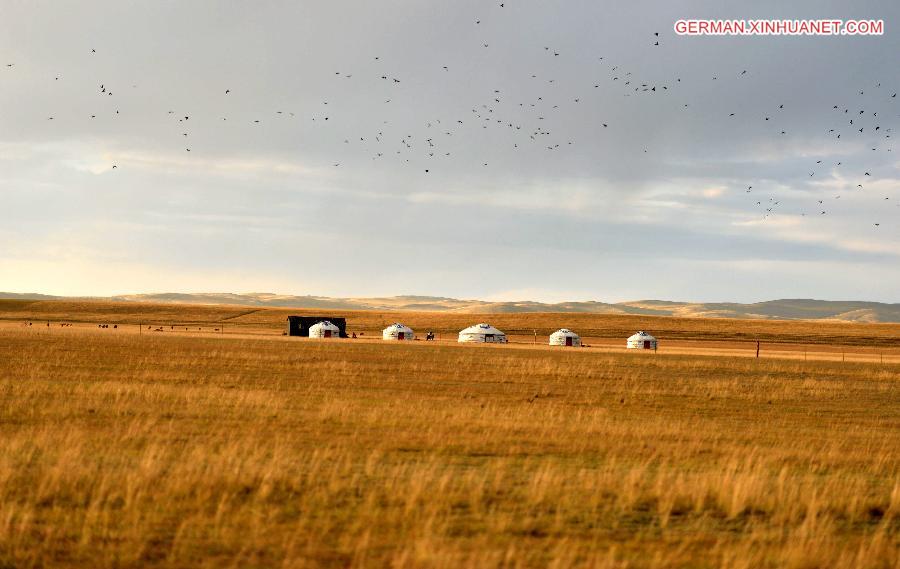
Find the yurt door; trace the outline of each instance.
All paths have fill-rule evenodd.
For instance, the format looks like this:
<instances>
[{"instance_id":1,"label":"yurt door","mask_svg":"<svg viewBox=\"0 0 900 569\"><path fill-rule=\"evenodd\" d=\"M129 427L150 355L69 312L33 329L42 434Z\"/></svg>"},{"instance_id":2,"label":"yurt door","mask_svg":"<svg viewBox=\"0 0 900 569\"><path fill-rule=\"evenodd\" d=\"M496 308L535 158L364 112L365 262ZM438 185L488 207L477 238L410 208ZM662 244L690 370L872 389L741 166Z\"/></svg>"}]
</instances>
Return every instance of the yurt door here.
<instances>
[{"instance_id":1,"label":"yurt door","mask_svg":"<svg viewBox=\"0 0 900 569\"><path fill-rule=\"evenodd\" d=\"M649 340L645 340L644 343L643 348L646 349L651 349L651 343Z\"/></svg>"},{"instance_id":2,"label":"yurt door","mask_svg":"<svg viewBox=\"0 0 900 569\"><path fill-rule=\"evenodd\" d=\"M404 340L405 338L405 333L403 332L398 332L397 336L398 340Z\"/></svg>"},{"instance_id":3,"label":"yurt door","mask_svg":"<svg viewBox=\"0 0 900 569\"><path fill-rule=\"evenodd\" d=\"M330 338L332 335L332 331L330 330L325 330L324 333L324 337L326 338Z\"/></svg>"},{"instance_id":4,"label":"yurt door","mask_svg":"<svg viewBox=\"0 0 900 569\"><path fill-rule=\"evenodd\" d=\"M485 334L484 338L485 338L484 342L493 342L494 340L494 335L492 334Z\"/></svg>"},{"instance_id":5,"label":"yurt door","mask_svg":"<svg viewBox=\"0 0 900 569\"><path fill-rule=\"evenodd\" d=\"M565 340L565 345L568 346L572 346L573 344L573 339L571 336L567 336Z\"/></svg>"}]
</instances>

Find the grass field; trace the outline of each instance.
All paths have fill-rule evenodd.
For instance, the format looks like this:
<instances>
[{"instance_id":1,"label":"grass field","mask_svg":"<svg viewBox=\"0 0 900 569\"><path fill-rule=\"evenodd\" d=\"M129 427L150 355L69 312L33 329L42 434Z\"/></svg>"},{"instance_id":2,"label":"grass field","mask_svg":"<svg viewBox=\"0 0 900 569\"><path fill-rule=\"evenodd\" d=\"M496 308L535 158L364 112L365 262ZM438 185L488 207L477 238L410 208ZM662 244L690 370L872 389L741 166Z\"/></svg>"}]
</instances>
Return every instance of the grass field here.
<instances>
[{"instance_id":1,"label":"grass field","mask_svg":"<svg viewBox=\"0 0 900 569\"><path fill-rule=\"evenodd\" d=\"M61 322L65 321L137 325L141 323L153 325L203 327L208 331L223 324L229 332L262 333L279 333L284 329L286 317L291 314L326 315L346 318L350 330L379 334L390 323L401 321L420 333L430 329L455 341L457 331L485 319L512 336L531 336L534 332L543 337L562 327L568 327L584 337L614 339L624 344L624 339L639 329L649 330L666 341L729 341L746 342L759 340L773 344L845 345L872 348L899 347L900 323L875 324L832 321L717 319L575 313L532 313L480 315L467 313L350 311L346 310L265 308L222 305L195 305L58 301L0 300L0 321L19 323L25 320Z\"/></svg>"},{"instance_id":2,"label":"grass field","mask_svg":"<svg viewBox=\"0 0 900 569\"><path fill-rule=\"evenodd\" d=\"M660 352L699 355L755 356L757 340L761 343L761 356L810 360L900 363L900 324L870 324L829 321L796 321L684 318L576 313L468 314L429 312L391 312L266 308L220 305L194 305L61 301L0 300L0 327L21 328L24 323L33 322L33 330L60 331L60 323L68 323L77 328L95 328L102 323L118 326L116 334L153 333L158 329L167 334L199 335L222 334L245 337L282 335L289 314L321 315L346 318L348 331L362 334L361 338L380 339L382 329L392 322L404 322L423 336L426 331L435 331L439 343L455 343L458 331L480 321L488 321L506 332L513 343L545 345L549 334L563 326L578 332L588 347L609 351L624 351L625 339L639 329L649 330L660 339Z\"/></svg>"},{"instance_id":3,"label":"grass field","mask_svg":"<svg viewBox=\"0 0 900 569\"><path fill-rule=\"evenodd\" d=\"M93 567L349 567L900 567L900 365L686 354L537 348L524 343L505 346L305 340L280 336L285 311L224 307L0 302L0 515L0 567L88 566ZM585 315L492 315L490 322L521 335L568 326L600 339L644 327L671 341L738 342L761 336L770 344L804 341L821 349L896 349L900 325L697 320ZM350 329L374 331L395 320L448 333L483 319L472 315L347 313ZM137 322L204 329L179 333L137 333ZM53 326L24 327L24 320L53 321ZM98 322L126 324L124 328L97 330ZM227 333L212 333L224 321Z\"/></svg>"}]
</instances>

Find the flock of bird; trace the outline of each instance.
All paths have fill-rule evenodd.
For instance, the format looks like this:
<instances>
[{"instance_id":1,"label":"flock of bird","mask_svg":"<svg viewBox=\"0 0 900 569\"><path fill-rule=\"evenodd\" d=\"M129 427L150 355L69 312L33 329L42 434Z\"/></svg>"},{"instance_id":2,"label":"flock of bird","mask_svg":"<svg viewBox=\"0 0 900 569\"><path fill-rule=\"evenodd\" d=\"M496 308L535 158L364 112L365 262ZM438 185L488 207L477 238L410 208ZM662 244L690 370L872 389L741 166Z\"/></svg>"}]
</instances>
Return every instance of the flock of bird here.
<instances>
[{"instance_id":1,"label":"flock of bird","mask_svg":"<svg viewBox=\"0 0 900 569\"><path fill-rule=\"evenodd\" d=\"M823 134L831 144L837 146L848 141L859 142L866 148L874 152L892 152L892 137L893 127L882 127L883 121L899 117L900 115L889 115L898 107L890 107L897 99L897 93L884 92L880 82L872 86L876 94L873 98L865 99L866 89L859 90L856 101L842 105L836 104L832 106L833 115L828 118L830 127ZM865 190L867 181L872 179L872 173L838 160L817 159L809 163L809 178L822 177L823 170L829 175L835 176L839 174L844 181L839 192L820 199L816 198L811 210L800 210L799 216L816 215L828 215L829 204L840 200L845 190L858 191ZM764 201L760 199L754 203L765 209L764 218L777 213L780 202L775 196L770 196ZM883 195L879 197L885 201L891 201L891 196ZM752 193L755 189L751 185L746 188L746 193ZM900 200L895 199L894 207L900 207ZM773 115L783 110L784 106L780 105ZM764 116L764 121L772 121L772 116ZM880 227L882 222L873 222L874 227ZM828 155L841 155L836 150ZM787 131L781 130L779 135L785 135ZM872 104L877 109L872 111ZM867 108L861 108L864 104Z\"/></svg>"},{"instance_id":2,"label":"flock of bird","mask_svg":"<svg viewBox=\"0 0 900 569\"><path fill-rule=\"evenodd\" d=\"M592 106L591 91L602 90L627 97L683 97L685 82L676 74L664 80L638 76L636 72L597 54L593 68L584 70L582 76L595 78L561 89L553 71L557 62L567 57L562 50L541 44L532 47L539 59L531 76L522 78L530 87L526 92L510 92L492 85L485 88L481 99L472 102L465 114L448 112L442 116L422 116L420 126L411 128L393 124L387 111L378 127L351 135L335 126L335 108L325 96L318 108L304 111L273 110L275 118L310 121L328 129L327 134L341 140L346 150L330 164L336 169L361 156L374 161L394 160L396 166L416 169L426 175L434 175L464 142L497 133L512 153L526 148L555 154L577 144L556 121L561 109L593 115L603 112ZM892 121L898 118L897 94L877 84L859 89L855 100L835 102L820 135L830 144L862 143L873 152L892 152ZM766 181L750 184L743 190L764 220L781 213L823 216L849 191L864 192L878 176L845 160L811 159L807 176L813 181L840 178L844 188L825 197L818 194L805 207L794 204L789 212L776 193L765 191ZM407 79L381 55L371 55L364 71L347 72L335 70L331 79L335 90L351 89L383 93L402 86ZM720 118L724 121L758 120L770 129L773 138L788 135L785 104L780 104L761 116L745 116L737 109ZM192 152L192 115L166 109L170 121L178 127L178 137L186 153ZM744 81L753 74L743 69L725 75L710 75L709 81ZM611 133L628 128L612 116L598 123L598 129ZM660 32L647 32L646 49L660 49ZM115 99L111 85L105 82L97 85L97 94L111 101ZM491 159L484 156L470 167L489 168ZM452 74L450 65L434 64L441 73ZM221 97L232 97L232 87L222 86ZM680 101L676 106L689 113L691 103ZM491 50L491 41L480 41L479 49ZM394 97L388 95L380 105L390 107ZM14 62L4 64L9 72L17 70ZM482 26L482 18L473 18L472 26ZM640 150L648 155L652 140ZM95 56L98 52L92 47L86 55ZM872 226L879 227L885 220L876 220ZM253 118L252 124L260 124L263 118ZM832 156L842 155L837 151L822 154ZM882 195L883 201L889 202L893 196ZM229 121L228 115L215 120ZM117 169L119 164L110 164L110 169ZM900 205L895 196L892 204Z\"/></svg>"}]
</instances>

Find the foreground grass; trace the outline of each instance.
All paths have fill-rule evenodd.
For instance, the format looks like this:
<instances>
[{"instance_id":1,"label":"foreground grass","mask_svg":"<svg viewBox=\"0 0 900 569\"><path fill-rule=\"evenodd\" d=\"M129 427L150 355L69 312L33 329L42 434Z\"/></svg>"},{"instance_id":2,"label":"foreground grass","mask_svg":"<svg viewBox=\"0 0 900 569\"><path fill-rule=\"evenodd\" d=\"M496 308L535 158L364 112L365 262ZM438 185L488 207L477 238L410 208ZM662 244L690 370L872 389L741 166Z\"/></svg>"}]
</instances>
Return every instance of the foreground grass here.
<instances>
[{"instance_id":1,"label":"foreground grass","mask_svg":"<svg viewBox=\"0 0 900 569\"><path fill-rule=\"evenodd\" d=\"M900 554L900 368L894 366L517 349L513 347L396 345L291 340L115 335L84 331L56 335L0 329L0 567L84 566L280 566L573 567L899 567Z\"/></svg>"}]
</instances>

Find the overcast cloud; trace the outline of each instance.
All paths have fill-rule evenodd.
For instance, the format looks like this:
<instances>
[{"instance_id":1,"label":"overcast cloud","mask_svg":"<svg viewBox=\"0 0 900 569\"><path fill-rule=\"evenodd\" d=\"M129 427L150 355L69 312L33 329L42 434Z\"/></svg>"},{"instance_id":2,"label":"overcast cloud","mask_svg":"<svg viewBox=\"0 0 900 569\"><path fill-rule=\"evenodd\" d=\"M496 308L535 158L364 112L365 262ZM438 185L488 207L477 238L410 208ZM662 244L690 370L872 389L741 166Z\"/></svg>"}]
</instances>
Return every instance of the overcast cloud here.
<instances>
[{"instance_id":1,"label":"overcast cloud","mask_svg":"<svg viewBox=\"0 0 900 569\"><path fill-rule=\"evenodd\" d=\"M893 137L900 120L898 60L900 7L896 2L622 2L519 0L488 2L462 0L285 2L23 2L0 1L0 290L75 295L178 291L271 292L339 296L421 294L504 300L636 300L751 301L790 297L900 301L900 161ZM678 37L672 25L679 18L883 18L886 33L879 37Z\"/></svg>"}]
</instances>

